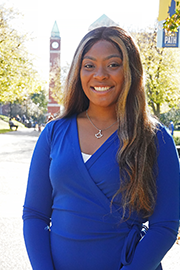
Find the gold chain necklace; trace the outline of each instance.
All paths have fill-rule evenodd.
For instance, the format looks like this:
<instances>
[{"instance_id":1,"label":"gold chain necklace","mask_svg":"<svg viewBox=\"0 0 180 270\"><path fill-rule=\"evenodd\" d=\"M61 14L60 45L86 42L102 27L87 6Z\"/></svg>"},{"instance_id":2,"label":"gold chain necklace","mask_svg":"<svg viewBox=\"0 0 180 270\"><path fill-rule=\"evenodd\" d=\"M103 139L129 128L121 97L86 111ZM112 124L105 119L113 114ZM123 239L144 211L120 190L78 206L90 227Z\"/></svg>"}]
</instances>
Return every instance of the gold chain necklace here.
<instances>
[{"instance_id":1,"label":"gold chain necklace","mask_svg":"<svg viewBox=\"0 0 180 270\"><path fill-rule=\"evenodd\" d=\"M115 124L118 122L116 121L108 127L104 129L101 129L97 128L91 120L88 114L88 110L86 110L86 115L91 124L98 130L98 133L95 133L95 137L98 139L99 139L103 136L102 131L104 131L110 128Z\"/></svg>"}]
</instances>

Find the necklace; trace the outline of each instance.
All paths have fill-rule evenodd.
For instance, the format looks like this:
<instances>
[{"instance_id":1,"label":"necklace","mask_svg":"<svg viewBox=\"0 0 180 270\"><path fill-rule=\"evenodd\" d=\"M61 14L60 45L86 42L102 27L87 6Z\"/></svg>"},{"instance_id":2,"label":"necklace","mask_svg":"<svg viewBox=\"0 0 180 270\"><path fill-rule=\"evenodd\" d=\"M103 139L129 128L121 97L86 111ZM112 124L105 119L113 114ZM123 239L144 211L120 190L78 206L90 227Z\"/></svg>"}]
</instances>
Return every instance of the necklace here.
<instances>
[{"instance_id":1,"label":"necklace","mask_svg":"<svg viewBox=\"0 0 180 270\"><path fill-rule=\"evenodd\" d=\"M108 127L104 129L101 129L97 128L91 120L88 114L88 110L86 110L86 115L91 124L98 130L98 133L95 133L95 137L98 139L99 139L103 136L102 131L104 131L108 129L114 125L114 124L118 122L116 121Z\"/></svg>"}]
</instances>

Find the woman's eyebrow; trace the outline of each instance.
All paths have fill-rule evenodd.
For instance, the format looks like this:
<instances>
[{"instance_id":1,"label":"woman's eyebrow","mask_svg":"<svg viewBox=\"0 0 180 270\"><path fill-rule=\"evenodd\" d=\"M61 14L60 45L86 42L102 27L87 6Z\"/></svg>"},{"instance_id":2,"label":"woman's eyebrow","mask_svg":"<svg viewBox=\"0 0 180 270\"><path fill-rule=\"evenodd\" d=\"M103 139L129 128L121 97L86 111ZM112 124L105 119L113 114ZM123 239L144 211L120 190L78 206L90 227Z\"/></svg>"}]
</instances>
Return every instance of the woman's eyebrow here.
<instances>
[{"instance_id":1,"label":"woman's eyebrow","mask_svg":"<svg viewBox=\"0 0 180 270\"><path fill-rule=\"evenodd\" d=\"M107 60L113 58L118 58L122 59L121 55L115 54L111 55L110 55L105 58L105 60ZM89 59L94 61L98 60L96 58L89 56L84 56L83 60L84 59Z\"/></svg>"},{"instance_id":2,"label":"woman's eyebrow","mask_svg":"<svg viewBox=\"0 0 180 270\"><path fill-rule=\"evenodd\" d=\"M121 55L115 54L111 55L110 55L105 58L107 60L113 58L118 58L122 59Z\"/></svg>"},{"instance_id":3,"label":"woman's eyebrow","mask_svg":"<svg viewBox=\"0 0 180 270\"><path fill-rule=\"evenodd\" d=\"M89 56L84 56L83 61L85 59L89 59L95 61L97 60L93 57Z\"/></svg>"}]
</instances>

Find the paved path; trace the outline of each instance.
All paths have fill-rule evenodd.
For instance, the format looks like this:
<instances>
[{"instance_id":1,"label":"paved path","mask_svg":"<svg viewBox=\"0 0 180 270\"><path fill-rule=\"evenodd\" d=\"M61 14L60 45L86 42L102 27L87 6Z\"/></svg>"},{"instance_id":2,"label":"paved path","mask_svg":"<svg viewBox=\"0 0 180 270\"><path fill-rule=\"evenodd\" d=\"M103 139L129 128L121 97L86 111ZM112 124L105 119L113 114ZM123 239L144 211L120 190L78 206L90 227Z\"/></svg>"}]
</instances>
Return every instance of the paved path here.
<instances>
[{"instance_id":1,"label":"paved path","mask_svg":"<svg viewBox=\"0 0 180 270\"><path fill-rule=\"evenodd\" d=\"M24 199L29 165L33 149L39 135L40 134L32 129L25 130L20 130L6 134L0 134L0 229L0 270L28 270L32 269L29 263L24 244L22 230L22 207ZM163 270L180 270L180 245L175 244L163 260Z\"/></svg>"},{"instance_id":2,"label":"paved path","mask_svg":"<svg viewBox=\"0 0 180 270\"><path fill-rule=\"evenodd\" d=\"M28 170L33 149L39 135L40 134L32 129L28 129L27 131L21 130L4 134L0 134L0 229L0 270L28 270L32 269L29 262L25 249L22 231L22 208L26 189Z\"/></svg>"}]
</instances>

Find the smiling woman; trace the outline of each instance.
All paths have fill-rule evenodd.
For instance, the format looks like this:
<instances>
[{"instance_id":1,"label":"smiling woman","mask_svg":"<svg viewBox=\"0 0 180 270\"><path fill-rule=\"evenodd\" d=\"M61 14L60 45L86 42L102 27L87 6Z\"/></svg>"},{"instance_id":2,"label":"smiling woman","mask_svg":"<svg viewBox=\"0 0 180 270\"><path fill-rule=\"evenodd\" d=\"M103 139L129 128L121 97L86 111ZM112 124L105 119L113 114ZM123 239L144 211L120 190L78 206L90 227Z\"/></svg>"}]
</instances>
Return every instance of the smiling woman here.
<instances>
[{"instance_id":1,"label":"smiling woman","mask_svg":"<svg viewBox=\"0 0 180 270\"><path fill-rule=\"evenodd\" d=\"M143 71L138 48L129 34L119 27L102 27L91 31L82 39L75 53L66 82L65 109L64 115L48 123L42 132L37 143L31 162L23 215L24 223L24 237L29 257L34 270L86 270L161 270L161 260L174 243L178 232L179 220L179 161L172 137L162 125L150 115L147 106L143 81ZM142 223L149 222L149 228L145 230Z\"/></svg>"}]
</instances>

